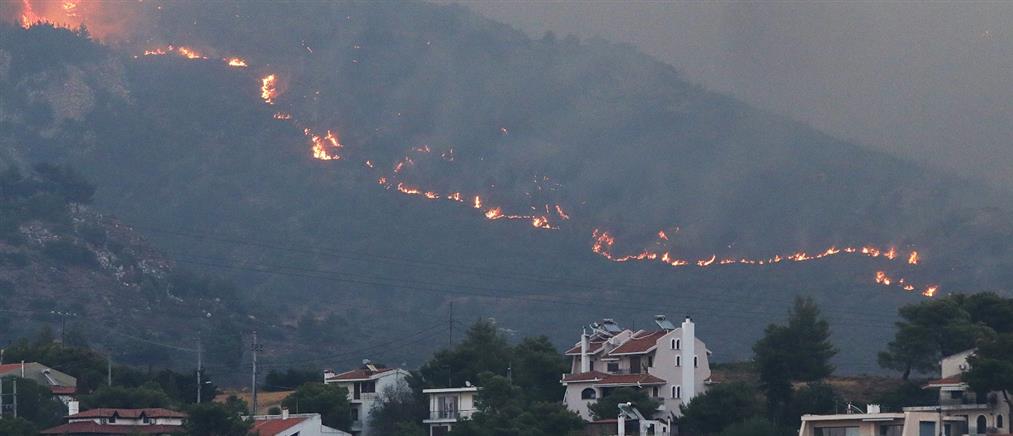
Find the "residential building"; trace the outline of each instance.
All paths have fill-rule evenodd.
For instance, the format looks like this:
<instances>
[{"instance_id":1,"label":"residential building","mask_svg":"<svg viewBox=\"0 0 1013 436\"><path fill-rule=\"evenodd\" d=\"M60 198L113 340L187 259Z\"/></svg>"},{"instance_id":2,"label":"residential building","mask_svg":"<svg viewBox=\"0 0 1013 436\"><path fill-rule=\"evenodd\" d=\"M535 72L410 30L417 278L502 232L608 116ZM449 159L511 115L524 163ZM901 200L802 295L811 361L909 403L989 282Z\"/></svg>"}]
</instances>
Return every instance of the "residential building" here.
<instances>
[{"instance_id":1,"label":"residential building","mask_svg":"<svg viewBox=\"0 0 1013 436\"><path fill-rule=\"evenodd\" d=\"M680 406L705 391L710 378L709 358L710 352L704 343L695 336L695 323L687 316L678 329L661 314L654 318L659 330L634 330L621 328L611 318L593 324L583 332L580 342L564 354L572 358L570 372L563 375L561 382L566 388L564 402L568 409L577 413L586 420L591 420L592 416L588 406L618 387L629 387L646 390L649 395L662 402L657 410L640 412L649 419L658 419L670 424L680 413Z\"/></svg>"},{"instance_id":2,"label":"residential building","mask_svg":"<svg viewBox=\"0 0 1013 436\"><path fill-rule=\"evenodd\" d=\"M75 435L117 435L130 434L159 435L170 435L182 432L184 421L187 415L181 412L160 408L132 409L116 409L106 408L89 410L81 412L77 412L78 404L75 400L69 403L69 415L65 417L66 423L43 431L40 434Z\"/></svg>"},{"instance_id":3,"label":"residential building","mask_svg":"<svg viewBox=\"0 0 1013 436\"><path fill-rule=\"evenodd\" d=\"M316 413L296 414L289 414L287 409L282 409L282 415L261 415L253 416L253 426L249 433L261 436L349 436L349 433L323 425L320 414Z\"/></svg>"},{"instance_id":4,"label":"residential building","mask_svg":"<svg viewBox=\"0 0 1013 436\"><path fill-rule=\"evenodd\" d=\"M446 388L424 389L423 393L428 396L429 406L429 417L422 422L429 425L429 436L442 436L448 433L459 420L469 419L476 410L476 399L479 388L467 383L465 387L453 388Z\"/></svg>"},{"instance_id":5,"label":"residential building","mask_svg":"<svg viewBox=\"0 0 1013 436\"><path fill-rule=\"evenodd\" d=\"M0 379L7 377L17 377L31 380L41 385L49 388L52 393L66 405L73 400L76 393L76 378L57 370L36 362L23 362L19 363L7 364L0 365Z\"/></svg>"},{"instance_id":6,"label":"residential building","mask_svg":"<svg viewBox=\"0 0 1013 436\"><path fill-rule=\"evenodd\" d=\"M1009 426L1010 409L1000 392L974 393L962 380L962 376L969 368L968 357L974 354L974 350L967 350L944 358L940 362L940 378L929 382L924 389L939 389L938 406L905 407L900 413L882 413L877 405L870 405L867 413L828 415L803 415L798 436L927 436L990 435L1011 433Z\"/></svg>"},{"instance_id":7,"label":"residential building","mask_svg":"<svg viewBox=\"0 0 1013 436\"><path fill-rule=\"evenodd\" d=\"M373 406L385 390L392 389L406 388L409 372L399 368L386 368L375 365L366 360L360 368L340 373L335 373L329 370L324 372L324 383L338 385L348 390L348 397L353 409L352 413L353 421L351 428L351 433L356 436L370 436L369 425L369 415Z\"/></svg>"}]
</instances>

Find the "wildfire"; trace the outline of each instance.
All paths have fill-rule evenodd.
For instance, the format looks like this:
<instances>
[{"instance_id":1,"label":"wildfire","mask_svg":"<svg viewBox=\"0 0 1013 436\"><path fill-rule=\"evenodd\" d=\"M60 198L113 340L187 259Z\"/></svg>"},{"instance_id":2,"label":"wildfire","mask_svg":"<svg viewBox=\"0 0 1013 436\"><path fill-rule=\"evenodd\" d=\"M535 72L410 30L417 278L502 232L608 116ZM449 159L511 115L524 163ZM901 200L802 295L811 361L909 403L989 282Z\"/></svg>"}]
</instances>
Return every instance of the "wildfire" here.
<instances>
[{"instance_id":1,"label":"wildfire","mask_svg":"<svg viewBox=\"0 0 1013 436\"><path fill-rule=\"evenodd\" d=\"M27 0L21 0L21 27L28 28L33 26L31 25L43 20L37 15L35 15L35 11L32 7L32 3Z\"/></svg>"},{"instance_id":2,"label":"wildfire","mask_svg":"<svg viewBox=\"0 0 1013 436\"><path fill-rule=\"evenodd\" d=\"M163 48L157 48L143 51L145 56L162 56L170 54L175 54L182 57L193 60L198 59L206 60L208 58L192 48L182 46L178 47L172 45L168 45Z\"/></svg>"},{"instance_id":3,"label":"wildfire","mask_svg":"<svg viewBox=\"0 0 1013 436\"><path fill-rule=\"evenodd\" d=\"M663 231L665 230L659 230L657 234L659 239L666 240L666 241L670 239L668 237L667 234Z\"/></svg>"},{"instance_id":4,"label":"wildfire","mask_svg":"<svg viewBox=\"0 0 1013 436\"><path fill-rule=\"evenodd\" d=\"M494 220L499 219L504 217L504 215L501 208L497 207L489 209L485 214L485 217L490 220Z\"/></svg>"},{"instance_id":5,"label":"wildfire","mask_svg":"<svg viewBox=\"0 0 1013 436\"><path fill-rule=\"evenodd\" d=\"M473 201L473 208L477 209L481 209L482 207L482 201L480 197L481 196L475 195Z\"/></svg>"},{"instance_id":6,"label":"wildfire","mask_svg":"<svg viewBox=\"0 0 1013 436\"><path fill-rule=\"evenodd\" d=\"M273 115L274 120L275 119L280 120L289 120L293 118L290 114L282 112L278 112Z\"/></svg>"},{"instance_id":7,"label":"wildfire","mask_svg":"<svg viewBox=\"0 0 1013 436\"><path fill-rule=\"evenodd\" d=\"M312 158L320 160L338 160L342 157L335 152L344 147L338 140L336 135L328 129L323 137L317 135L313 135L309 129L304 129L305 134L310 137L311 143ZM329 149L333 150L334 152L327 151Z\"/></svg>"},{"instance_id":8,"label":"wildfire","mask_svg":"<svg viewBox=\"0 0 1013 436\"><path fill-rule=\"evenodd\" d=\"M261 97L264 102L270 105L274 105L274 100L277 96L276 81L277 80L276 75L271 74L261 78Z\"/></svg>"},{"instance_id":9,"label":"wildfire","mask_svg":"<svg viewBox=\"0 0 1013 436\"><path fill-rule=\"evenodd\" d=\"M243 68L248 66L245 60L241 58L236 57L226 58L225 60L228 66L233 67Z\"/></svg>"},{"instance_id":10,"label":"wildfire","mask_svg":"<svg viewBox=\"0 0 1013 436\"><path fill-rule=\"evenodd\" d=\"M570 218L571 217L567 214L565 212L559 204L556 204L555 207L557 213L559 217L563 220L569 220Z\"/></svg>"},{"instance_id":11,"label":"wildfire","mask_svg":"<svg viewBox=\"0 0 1013 436\"><path fill-rule=\"evenodd\" d=\"M917 265L919 262L919 255L917 251L912 251L909 256L907 262L911 265Z\"/></svg>"}]
</instances>

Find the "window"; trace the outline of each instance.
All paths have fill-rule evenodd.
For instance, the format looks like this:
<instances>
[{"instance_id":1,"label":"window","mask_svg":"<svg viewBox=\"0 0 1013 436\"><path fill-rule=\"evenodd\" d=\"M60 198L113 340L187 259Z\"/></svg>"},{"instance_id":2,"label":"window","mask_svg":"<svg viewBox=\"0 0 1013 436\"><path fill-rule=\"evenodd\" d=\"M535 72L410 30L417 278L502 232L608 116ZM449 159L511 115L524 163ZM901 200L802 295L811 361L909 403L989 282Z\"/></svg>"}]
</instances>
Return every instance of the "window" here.
<instances>
[{"instance_id":1,"label":"window","mask_svg":"<svg viewBox=\"0 0 1013 436\"><path fill-rule=\"evenodd\" d=\"M859 427L817 427L815 430L815 436L859 436Z\"/></svg>"},{"instance_id":2,"label":"window","mask_svg":"<svg viewBox=\"0 0 1013 436\"><path fill-rule=\"evenodd\" d=\"M116 423L117 417L118 416L114 413L113 415L108 418L108 423Z\"/></svg>"},{"instance_id":3,"label":"window","mask_svg":"<svg viewBox=\"0 0 1013 436\"><path fill-rule=\"evenodd\" d=\"M653 367L653 355L649 355L648 357L647 355L647 367Z\"/></svg>"},{"instance_id":4,"label":"window","mask_svg":"<svg viewBox=\"0 0 1013 436\"><path fill-rule=\"evenodd\" d=\"M985 415L979 415L976 421L976 434L985 434L987 430L987 421Z\"/></svg>"},{"instance_id":5,"label":"window","mask_svg":"<svg viewBox=\"0 0 1013 436\"><path fill-rule=\"evenodd\" d=\"M681 398L681 386L675 385L677 386L672 386L672 393L671 395L673 399L676 399Z\"/></svg>"},{"instance_id":6,"label":"window","mask_svg":"<svg viewBox=\"0 0 1013 436\"><path fill-rule=\"evenodd\" d=\"M881 425L879 428L879 436L901 436L903 432L903 425Z\"/></svg>"},{"instance_id":7,"label":"window","mask_svg":"<svg viewBox=\"0 0 1013 436\"><path fill-rule=\"evenodd\" d=\"M695 368L698 367L698 357L696 356L694 356L694 366Z\"/></svg>"},{"instance_id":8,"label":"window","mask_svg":"<svg viewBox=\"0 0 1013 436\"><path fill-rule=\"evenodd\" d=\"M681 356L677 355L675 361L675 366L679 367L680 365L681 367Z\"/></svg>"},{"instance_id":9,"label":"window","mask_svg":"<svg viewBox=\"0 0 1013 436\"><path fill-rule=\"evenodd\" d=\"M964 391L956 390L954 391L950 391L950 398L953 399L959 399L963 398Z\"/></svg>"},{"instance_id":10,"label":"window","mask_svg":"<svg viewBox=\"0 0 1013 436\"><path fill-rule=\"evenodd\" d=\"M581 391L581 399L595 399L596 397L596 393L594 389L592 388L586 388Z\"/></svg>"},{"instance_id":11,"label":"window","mask_svg":"<svg viewBox=\"0 0 1013 436\"><path fill-rule=\"evenodd\" d=\"M672 338L670 344L671 342L671 348L672 350L676 350L677 348L677 343L676 339Z\"/></svg>"},{"instance_id":12,"label":"window","mask_svg":"<svg viewBox=\"0 0 1013 436\"><path fill-rule=\"evenodd\" d=\"M142 413L141 417L144 424L149 424L150 422L150 418L146 415Z\"/></svg>"},{"instance_id":13,"label":"window","mask_svg":"<svg viewBox=\"0 0 1013 436\"><path fill-rule=\"evenodd\" d=\"M375 381L364 381L366 382L362 382L361 392L364 393L375 393Z\"/></svg>"},{"instance_id":14,"label":"window","mask_svg":"<svg viewBox=\"0 0 1013 436\"><path fill-rule=\"evenodd\" d=\"M608 362L607 365L607 371L610 373L614 373L619 371L619 366L618 362Z\"/></svg>"},{"instance_id":15,"label":"window","mask_svg":"<svg viewBox=\"0 0 1013 436\"><path fill-rule=\"evenodd\" d=\"M996 416L996 427L1000 429L1005 427L1004 426L1004 419L1003 415L1000 414Z\"/></svg>"},{"instance_id":16,"label":"window","mask_svg":"<svg viewBox=\"0 0 1013 436\"><path fill-rule=\"evenodd\" d=\"M357 408L351 408L350 411L351 418L352 422L358 422L359 420L359 412Z\"/></svg>"},{"instance_id":17,"label":"window","mask_svg":"<svg viewBox=\"0 0 1013 436\"><path fill-rule=\"evenodd\" d=\"M660 397L659 396L659 390L657 386L654 386L652 390L652 396L656 398Z\"/></svg>"},{"instance_id":18,"label":"window","mask_svg":"<svg viewBox=\"0 0 1013 436\"><path fill-rule=\"evenodd\" d=\"M937 436L935 433L936 423L933 421L919 421L919 436Z\"/></svg>"},{"instance_id":19,"label":"window","mask_svg":"<svg viewBox=\"0 0 1013 436\"><path fill-rule=\"evenodd\" d=\"M631 374L637 374L641 373L642 366L641 357L639 356L632 356L629 361L630 371Z\"/></svg>"}]
</instances>

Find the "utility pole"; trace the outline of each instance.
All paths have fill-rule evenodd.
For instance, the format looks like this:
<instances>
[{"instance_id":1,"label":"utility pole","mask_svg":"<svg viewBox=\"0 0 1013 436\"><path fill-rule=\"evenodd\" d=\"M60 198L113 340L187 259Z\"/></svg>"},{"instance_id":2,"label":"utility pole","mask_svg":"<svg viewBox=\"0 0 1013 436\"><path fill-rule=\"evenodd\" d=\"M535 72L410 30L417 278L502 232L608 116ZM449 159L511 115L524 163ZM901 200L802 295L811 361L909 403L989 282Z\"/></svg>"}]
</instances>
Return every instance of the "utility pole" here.
<instances>
[{"instance_id":1,"label":"utility pole","mask_svg":"<svg viewBox=\"0 0 1013 436\"><path fill-rule=\"evenodd\" d=\"M3 417L4 412L3 399L4 396L3 391L3 379L4 378L0 377L0 419L4 418Z\"/></svg>"},{"instance_id":2,"label":"utility pole","mask_svg":"<svg viewBox=\"0 0 1013 436\"><path fill-rule=\"evenodd\" d=\"M13 385L13 417L16 418L18 417L18 405L17 388L17 384L18 378L16 377L12 379Z\"/></svg>"},{"instance_id":3,"label":"utility pole","mask_svg":"<svg viewBox=\"0 0 1013 436\"><path fill-rule=\"evenodd\" d=\"M197 363L196 376L197 382L196 403L199 404L201 403L201 393L203 381L202 380L202 346L201 341L198 335L197 346Z\"/></svg>"},{"instance_id":4,"label":"utility pole","mask_svg":"<svg viewBox=\"0 0 1013 436\"><path fill-rule=\"evenodd\" d=\"M110 387L112 386L112 371L111 358L111 354L107 355L107 386Z\"/></svg>"},{"instance_id":5,"label":"utility pole","mask_svg":"<svg viewBox=\"0 0 1013 436\"><path fill-rule=\"evenodd\" d=\"M453 304L452 300L449 304L449 346L448 348L453 346Z\"/></svg>"},{"instance_id":6,"label":"utility pole","mask_svg":"<svg viewBox=\"0 0 1013 436\"><path fill-rule=\"evenodd\" d=\"M258 344L256 331L252 331L252 344L251 348L252 354L252 384L251 388L252 398L252 403L251 416L256 415L258 406L257 395L257 352L263 350L262 345Z\"/></svg>"}]
</instances>

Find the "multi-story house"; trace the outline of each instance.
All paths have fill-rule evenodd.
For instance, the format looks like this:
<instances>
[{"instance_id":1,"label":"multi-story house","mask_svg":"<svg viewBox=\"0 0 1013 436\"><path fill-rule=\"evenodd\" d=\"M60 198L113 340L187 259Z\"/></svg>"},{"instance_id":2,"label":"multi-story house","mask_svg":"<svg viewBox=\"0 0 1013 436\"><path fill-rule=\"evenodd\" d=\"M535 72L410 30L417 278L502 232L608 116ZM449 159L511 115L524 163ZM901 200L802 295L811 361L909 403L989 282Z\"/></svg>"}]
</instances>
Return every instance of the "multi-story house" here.
<instances>
[{"instance_id":1,"label":"multi-story house","mask_svg":"<svg viewBox=\"0 0 1013 436\"><path fill-rule=\"evenodd\" d=\"M464 387L424 389L422 393L428 396L430 414L422 423L429 425L429 436L442 436L447 434L459 420L469 419L476 410L476 397L480 388L468 384Z\"/></svg>"},{"instance_id":2,"label":"multi-story house","mask_svg":"<svg viewBox=\"0 0 1013 436\"><path fill-rule=\"evenodd\" d=\"M69 411L65 424L44 430L39 434L48 435L119 435L128 434L168 436L181 433L187 415L181 412L160 408L134 409L94 409L78 412L78 402L72 400L68 406Z\"/></svg>"},{"instance_id":3,"label":"multi-story house","mask_svg":"<svg viewBox=\"0 0 1013 436\"><path fill-rule=\"evenodd\" d=\"M0 379L13 376L32 380L40 385L48 387L52 394L66 405L73 400L76 394L76 378L57 370L36 362L23 362L11 364L0 364ZM4 410L2 396L0 396L0 411Z\"/></svg>"},{"instance_id":4,"label":"multi-story house","mask_svg":"<svg viewBox=\"0 0 1013 436\"><path fill-rule=\"evenodd\" d=\"M709 366L709 351L704 343L695 336L695 324L688 316L678 329L661 314L655 317L659 330L634 330L621 328L611 318L593 324L582 333L581 340L564 354L572 358L570 372L563 375L561 382L566 388L564 402L568 409L577 413L587 421L593 418L588 406L617 388L626 387L646 390L649 395L661 401L659 409L650 411L640 411L646 418L661 419L669 423L681 414L680 407L705 390L711 374Z\"/></svg>"},{"instance_id":5,"label":"multi-story house","mask_svg":"<svg viewBox=\"0 0 1013 436\"><path fill-rule=\"evenodd\" d=\"M340 373L335 373L329 370L324 372L324 383L337 385L345 388L348 393L348 398L352 406L352 413L353 421L349 432L356 436L370 436L369 415L374 405L385 390L404 388L407 384L408 371L397 368L383 368L375 365L366 360L360 368Z\"/></svg>"},{"instance_id":6,"label":"multi-story house","mask_svg":"<svg viewBox=\"0 0 1013 436\"><path fill-rule=\"evenodd\" d=\"M943 357L940 363L941 377L928 383L925 389L939 389L938 405L930 406L906 407L900 412L881 412L878 405L869 405L866 413L852 413L832 415L803 415L798 436L937 436L941 434L947 436L1001 434L1011 434L1009 424L1010 409L1000 392L978 393L971 391L961 377L969 368L968 357L974 354L974 349Z\"/></svg>"}]
</instances>

